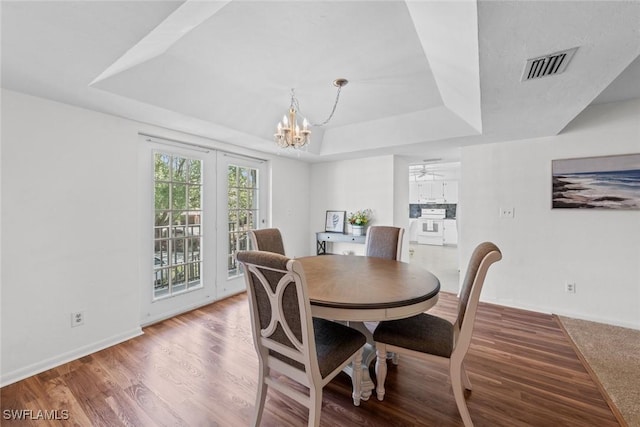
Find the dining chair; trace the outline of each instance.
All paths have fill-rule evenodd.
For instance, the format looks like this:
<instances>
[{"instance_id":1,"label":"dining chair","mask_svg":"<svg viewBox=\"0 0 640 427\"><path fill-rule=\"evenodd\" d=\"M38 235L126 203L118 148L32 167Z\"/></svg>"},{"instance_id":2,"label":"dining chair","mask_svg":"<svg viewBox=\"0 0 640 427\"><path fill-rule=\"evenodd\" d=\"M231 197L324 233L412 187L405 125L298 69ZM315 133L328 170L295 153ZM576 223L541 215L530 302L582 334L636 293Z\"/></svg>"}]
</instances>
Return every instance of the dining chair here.
<instances>
[{"instance_id":1,"label":"dining chair","mask_svg":"<svg viewBox=\"0 0 640 427\"><path fill-rule=\"evenodd\" d=\"M254 250L265 251L276 253L283 255L285 255L283 240L279 229L275 228L268 228L262 229L249 230L248 234L252 243L252 247Z\"/></svg>"},{"instance_id":2,"label":"dining chair","mask_svg":"<svg viewBox=\"0 0 640 427\"><path fill-rule=\"evenodd\" d=\"M377 358L375 367L377 382L376 392L379 400L383 400L385 392L384 384L387 372L386 360L387 352L391 351L416 357L427 361L437 359L448 359L450 379L456 403L465 426L469 427L473 425L465 400L463 389L471 390L471 384L463 365L463 361L470 344L480 294L489 266L503 258L498 246L490 242L484 242L477 246L472 254L460 293L456 319L453 324L442 318L424 313L408 318L381 322L374 332Z\"/></svg>"},{"instance_id":3,"label":"dining chair","mask_svg":"<svg viewBox=\"0 0 640 427\"><path fill-rule=\"evenodd\" d=\"M259 382L252 426L259 426L262 416L268 387L272 387L310 409L308 426L319 426L323 387L349 364L353 363L352 383L353 387L352 399L355 406L360 405L362 374L362 354L366 339L363 334L345 325L318 318L312 318L304 272L300 262L275 253L260 251L241 251L236 254L236 258L244 268L244 275L247 286L252 325L252 334L259 361ZM270 376L271 368L309 389L308 395L294 388L289 382Z\"/></svg>"},{"instance_id":4,"label":"dining chair","mask_svg":"<svg viewBox=\"0 0 640 427\"><path fill-rule=\"evenodd\" d=\"M400 260L401 257L404 228L388 226L370 226L365 239L365 255L368 256L376 257L393 260Z\"/></svg>"},{"instance_id":5,"label":"dining chair","mask_svg":"<svg viewBox=\"0 0 640 427\"><path fill-rule=\"evenodd\" d=\"M370 226L365 239L365 255L375 257L399 261L401 258L404 228L389 226ZM387 356L396 366L398 363L398 355L393 352L389 352ZM365 322L364 325L371 333L377 326L377 322Z\"/></svg>"}]
</instances>

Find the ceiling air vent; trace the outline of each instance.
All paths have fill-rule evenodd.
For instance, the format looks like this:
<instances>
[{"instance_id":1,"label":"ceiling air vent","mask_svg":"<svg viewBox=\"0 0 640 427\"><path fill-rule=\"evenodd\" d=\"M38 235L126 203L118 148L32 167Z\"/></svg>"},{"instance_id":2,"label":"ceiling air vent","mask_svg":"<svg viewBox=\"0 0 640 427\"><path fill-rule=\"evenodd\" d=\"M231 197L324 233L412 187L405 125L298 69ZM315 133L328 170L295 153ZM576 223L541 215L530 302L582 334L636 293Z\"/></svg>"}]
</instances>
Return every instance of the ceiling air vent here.
<instances>
[{"instance_id":1,"label":"ceiling air vent","mask_svg":"<svg viewBox=\"0 0 640 427\"><path fill-rule=\"evenodd\" d=\"M556 75L564 72L578 47L573 48L548 55L527 60L525 66L521 81L525 81L547 76Z\"/></svg>"}]
</instances>

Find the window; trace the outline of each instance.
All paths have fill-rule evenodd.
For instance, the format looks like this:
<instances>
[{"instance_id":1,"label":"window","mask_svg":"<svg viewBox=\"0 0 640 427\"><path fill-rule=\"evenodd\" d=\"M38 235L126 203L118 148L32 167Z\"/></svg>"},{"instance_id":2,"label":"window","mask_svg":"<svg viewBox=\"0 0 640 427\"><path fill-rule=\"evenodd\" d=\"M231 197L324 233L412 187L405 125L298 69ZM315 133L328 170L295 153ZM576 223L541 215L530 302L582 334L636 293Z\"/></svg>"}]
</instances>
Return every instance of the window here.
<instances>
[{"instance_id":1,"label":"window","mask_svg":"<svg viewBox=\"0 0 640 427\"><path fill-rule=\"evenodd\" d=\"M202 176L202 161L165 153L155 152L154 157L154 269L153 300L169 297L202 287L201 276L202 259L201 255L202 237L201 225L203 221L202 198L203 191Z\"/></svg>"},{"instance_id":2,"label":"window","mask_svg":"<svg viewBox=\"0 0 640 427\"><path fill-rule=\"evenodd\" d=\"M258 169L230 164L227 169L228 207L228 247L227 254L228 278L236 277L241 273L233 256L236 251L251 249L248 234L249 230L258 228L259 216L259 173Z\"/></svg>"}]
</instances>

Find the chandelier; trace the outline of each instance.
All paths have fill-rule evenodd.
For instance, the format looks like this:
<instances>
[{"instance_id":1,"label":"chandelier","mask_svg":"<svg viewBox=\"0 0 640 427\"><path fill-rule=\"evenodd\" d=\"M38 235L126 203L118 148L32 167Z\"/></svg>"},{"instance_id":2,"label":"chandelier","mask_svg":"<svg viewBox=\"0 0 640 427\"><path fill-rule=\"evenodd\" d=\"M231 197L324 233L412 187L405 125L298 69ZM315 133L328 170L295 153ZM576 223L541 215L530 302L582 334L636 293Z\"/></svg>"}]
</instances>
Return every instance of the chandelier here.
<instances>
[{"instance_id":1,"label":"chandelier","mask_svg":"<svg viewBox=\"0 0 640 427\"><path fill-rule=\"evenodd\" d=\"M297 121L296 116L300 112L299 103L295 95L295 90L291 88L291 101L288 113L284 115L282 121L278 122L276 132L274 135L274 139L277 145L281 148L290 148L298 149L303 147L310 142L311 131L309 129L310 126L321 126L325 125L330 121L334 114L337 106L340 94L341 88L347 84L348 80L340 78L333 81L333 85L338 88L336 98L331 112L328 118L321 123L317 124L310 123L305 117L303 120L301 129Z\"/></svg>"}]
</instances>

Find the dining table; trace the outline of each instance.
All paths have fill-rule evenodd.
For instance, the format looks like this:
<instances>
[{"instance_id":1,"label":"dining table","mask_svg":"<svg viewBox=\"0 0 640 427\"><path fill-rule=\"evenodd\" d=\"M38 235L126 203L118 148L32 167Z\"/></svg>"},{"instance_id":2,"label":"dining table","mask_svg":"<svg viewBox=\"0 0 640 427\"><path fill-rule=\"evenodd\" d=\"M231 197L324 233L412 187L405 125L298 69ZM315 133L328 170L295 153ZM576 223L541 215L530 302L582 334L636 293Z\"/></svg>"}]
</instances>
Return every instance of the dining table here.
<instances>
[{"instance_id":1,"label":"dining table","mask_svg":"<svg viewBox=\"0 0 640 427\"><path fill-rule=\"evenodd\" d=\"M350 326L363 332L368 339L363 356L362 399L368 400L375 386L369 374L369 365L376 357L372 331L364 323L406 318L422 313L435 305L438 299L440 283L437 277L429 271L414 264L374 257L349 255L319 255L297 258L302 265L307 285L307 291L313 316L330 320L347 322Z\"/></svg>"}]
</instances>

